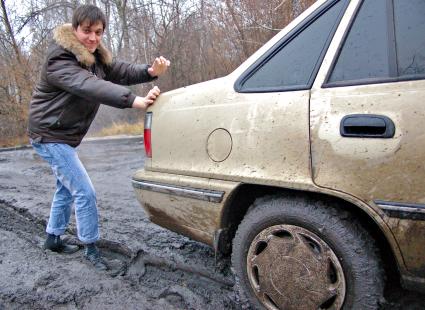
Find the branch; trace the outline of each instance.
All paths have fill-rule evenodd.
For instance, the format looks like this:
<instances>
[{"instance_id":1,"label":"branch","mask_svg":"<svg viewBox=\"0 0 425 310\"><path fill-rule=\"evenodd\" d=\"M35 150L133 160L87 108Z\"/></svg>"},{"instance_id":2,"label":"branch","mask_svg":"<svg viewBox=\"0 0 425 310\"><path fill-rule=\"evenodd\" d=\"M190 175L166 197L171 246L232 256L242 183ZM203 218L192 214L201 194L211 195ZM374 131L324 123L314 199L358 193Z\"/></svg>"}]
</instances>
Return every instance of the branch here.
<instances>
[{"instance_id":1,"label":"branch","mask_svg":"<svg viewBox=\"0 0 425 310\"><path fill-rule=\"evenodd\" d=\"M276 11L283 5L287 2L287 0L283 0L278 6L273 9L275 11Z\"/></svg>"},{"instance_id":2,"label":"branch","mask_svg":"<svg viewBox=\"0 0 425 310\"><path fill-rule=\"evenodd\" d=\"M38 10L32 11L29 14L22 22L16 33L19 34L28 23L36 17L41 14L47 11L52 10L58 8L65 7L74 8L74 7L71 3L67 2L57 2Z\"/></svg>"}]
</instances>

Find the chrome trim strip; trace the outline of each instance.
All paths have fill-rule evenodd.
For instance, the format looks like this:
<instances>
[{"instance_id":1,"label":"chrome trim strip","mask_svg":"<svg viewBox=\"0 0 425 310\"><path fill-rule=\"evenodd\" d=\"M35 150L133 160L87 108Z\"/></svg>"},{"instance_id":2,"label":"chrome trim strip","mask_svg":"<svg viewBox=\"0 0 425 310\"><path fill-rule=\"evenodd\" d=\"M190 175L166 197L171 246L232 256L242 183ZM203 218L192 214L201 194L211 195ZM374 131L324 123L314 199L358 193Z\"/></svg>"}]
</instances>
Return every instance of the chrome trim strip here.
<instances>
[{"instance_id":1,"label":"chrome trim strip","mask_svg":"<svg viewBox=\"0 0 425 310\"><path fill-rule=\"evenodd\" d=\"M219 203L223 200L224 192L220 191L216 191L186 187L182 187L173 185L157 183L143 180L139 180L137 181L133 179L132 182L134 188L135 188L168 194L185 197L212 202Z\"/></svg>"},{"instance_id":2,"label":"chrome trim strip","mask_svg":"<svg viewBox=\"0 0 425 310\"><path fill-rule=\"evenodd\" d=\"M416 213L421 213L425 214L425 209L421 209L408 207L404 207L385 205L378 205L381 209L385 210L398 211Z\"/></svg>"},{"instance_id":3,"label":"chrome trim strip","mask_svg":"<svg viewBox=\"0 0 425 310\"><path fill-rule=\"evenodd\" d=\"M378 200L373 201L390 217L402 218L403 219L421 220L425 220L425 205L420 204L404 203L384 201Z\"/></svg>"}]
</instances>

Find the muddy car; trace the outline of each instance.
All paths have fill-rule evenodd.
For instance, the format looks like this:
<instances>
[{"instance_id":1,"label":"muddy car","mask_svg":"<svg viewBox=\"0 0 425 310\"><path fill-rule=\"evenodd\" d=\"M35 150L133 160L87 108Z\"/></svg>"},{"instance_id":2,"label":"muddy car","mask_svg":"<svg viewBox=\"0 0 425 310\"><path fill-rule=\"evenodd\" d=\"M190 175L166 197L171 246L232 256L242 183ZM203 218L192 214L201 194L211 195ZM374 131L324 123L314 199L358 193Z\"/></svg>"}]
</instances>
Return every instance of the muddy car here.
<instances>
[{"instance_id":1,"label":"muddy car","mask_svg":"<svg viewBox=\"0 0 425 310\"><path fill-rule=\"evenodd\" d=\"M318 1L273 38L228 76L164 93L145 116L145 145L147 157L144 168L134 173L133 184L138 198L154 223L213 246L218 251L232 254L232 265L242 293L254 307L272 309L374 309L378 307L388 278L396 276L407 289L425 290L425 140L423 99L425 95L425 2L421 0Z\"/></svg>"}]
</instances>

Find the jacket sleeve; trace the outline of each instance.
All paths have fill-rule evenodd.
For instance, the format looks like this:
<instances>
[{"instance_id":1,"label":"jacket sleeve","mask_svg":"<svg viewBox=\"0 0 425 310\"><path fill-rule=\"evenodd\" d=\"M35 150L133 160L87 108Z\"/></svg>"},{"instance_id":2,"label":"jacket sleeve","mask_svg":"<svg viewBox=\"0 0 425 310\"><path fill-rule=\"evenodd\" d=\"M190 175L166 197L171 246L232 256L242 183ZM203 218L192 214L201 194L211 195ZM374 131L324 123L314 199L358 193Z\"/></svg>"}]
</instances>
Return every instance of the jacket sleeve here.
<instances>
[{"instance_id":1,"label":"jacket sleeve","mask_svg":"<svg viewBox=\"0 0 425 310\"><path fill-rule=\"evenodd\" d=\"M115 61L105 70L106 74L105 80L122 85L131 85L140 83L149 82L158 78L156 77L151 77L148 71L149 65L134 64L122 61Z\"/></svg>"},{"instance_id":2,"label":"jacket sleeve","mask_svg":"<svg viewBox=\"0 0 425 310\"><path fill-rule=\"evenodd\" d=\"M87 70L81 67L74 55L70 53L59 53L48 58L47 62L46 75L47 81L54 86L70 93L88 100L98 102L118 108L130 108L136 96L127 88L99 78Z\"/></svg>"}]
</instances>

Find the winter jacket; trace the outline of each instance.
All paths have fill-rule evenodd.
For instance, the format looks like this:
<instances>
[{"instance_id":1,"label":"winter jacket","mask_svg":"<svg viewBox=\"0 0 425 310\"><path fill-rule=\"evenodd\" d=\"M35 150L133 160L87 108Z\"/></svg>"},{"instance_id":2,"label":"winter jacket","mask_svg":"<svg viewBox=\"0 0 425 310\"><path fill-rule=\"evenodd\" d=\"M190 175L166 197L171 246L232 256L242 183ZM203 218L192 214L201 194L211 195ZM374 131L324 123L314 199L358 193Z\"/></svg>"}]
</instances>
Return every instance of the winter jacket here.
<instances>
[{"instance_id":1,"label":"winter jacket","mask_svg":"<svg viewBox=\"0 0 425 310\"><path fill-rule=\"evenodd\" d=\"M55 29L52 43L48 50L46 59L41 71L39 80L36 86L30 103L28 132L31 139L41 143L53 142L64 143L74 147L78 146L86 133L96 114L100 104L104 104L119 108L130 108L136 96L127 88L120 85L130 85L155 80L148 74L148 65L138 65L117 61L113 61L110 53L102 43L92 55L77 39L70 24L65 24Z\"/></svg>"}]
</instances>

